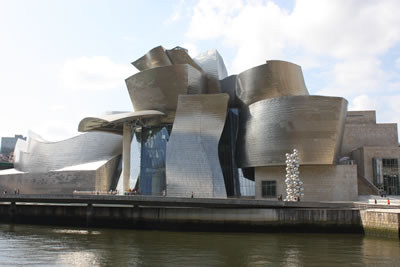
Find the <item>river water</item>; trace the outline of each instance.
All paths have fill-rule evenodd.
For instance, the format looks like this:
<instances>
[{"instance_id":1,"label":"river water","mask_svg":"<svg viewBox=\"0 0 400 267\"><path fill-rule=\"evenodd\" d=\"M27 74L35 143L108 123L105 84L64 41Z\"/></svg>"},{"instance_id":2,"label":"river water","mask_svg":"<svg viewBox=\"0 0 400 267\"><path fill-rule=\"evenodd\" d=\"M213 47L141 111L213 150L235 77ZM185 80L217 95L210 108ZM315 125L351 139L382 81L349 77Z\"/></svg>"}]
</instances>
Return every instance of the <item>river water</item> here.
<instances>
[{"instance_id":1,"label":"river water","mask_svg":"<svg viewBox=\"0 0 400 267\"><path fill-rule=\"evenodd\" d=\"M366 237L356 234L333 234L231 233L192 232L143 231L129 230L73 228L42 226L0 224L0 266L400 266L400 240Z\"/></svg>"}]
</instances>

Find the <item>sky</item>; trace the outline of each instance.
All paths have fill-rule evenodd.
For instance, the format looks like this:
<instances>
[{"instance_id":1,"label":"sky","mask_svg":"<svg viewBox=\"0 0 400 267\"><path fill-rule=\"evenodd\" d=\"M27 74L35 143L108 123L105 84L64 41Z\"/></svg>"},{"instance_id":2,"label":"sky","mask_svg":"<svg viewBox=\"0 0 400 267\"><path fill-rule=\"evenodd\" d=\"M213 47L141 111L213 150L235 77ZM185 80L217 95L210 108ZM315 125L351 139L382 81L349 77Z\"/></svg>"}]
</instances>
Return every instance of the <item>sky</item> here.
<instances>
[{"instance_id":1,"label":"sky","mask_svg":"<svg viewBox=\"0 0 400 267\"><path fill-rule=\"evenodd\" d=\"M0 0L0 136L26 135L30 129L50 141L60 140L76 135L79 122L84 117L103 114L108 111L132 111L133 109L124 80L138 71L130 63L140 57L153 47L161 45L168 49L178 46L186 47L192 57L203 51L216 48L224 59L229 75L238 73L271 60L285 60L301 65L309 94L345 97L349 103L349 110L376 110L378 123L400 123L400 9L400 1L396 0L223 0L125 0Z\"/></svg>"}]
</instances>

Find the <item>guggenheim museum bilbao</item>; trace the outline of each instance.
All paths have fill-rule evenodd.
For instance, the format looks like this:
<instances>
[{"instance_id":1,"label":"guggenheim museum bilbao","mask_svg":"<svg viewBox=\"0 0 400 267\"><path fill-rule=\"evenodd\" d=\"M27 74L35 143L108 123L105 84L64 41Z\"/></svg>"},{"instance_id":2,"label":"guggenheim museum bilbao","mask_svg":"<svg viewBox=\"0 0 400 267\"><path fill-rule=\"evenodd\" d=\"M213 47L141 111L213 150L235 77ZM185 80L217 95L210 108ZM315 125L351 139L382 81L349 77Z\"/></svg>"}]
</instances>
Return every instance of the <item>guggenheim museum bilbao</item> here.
<instances>
[{"instance_id":1,"label":"guggenheim museum bilbao","mask_svg":"<svg viewBox=\"0 0 400 267\"><path fill-rule=\"evenodd\" d=\"M400 194L398 165L400 154L396 124L376 124L375 111L347 111L348 103L345 98L309 95L300 66L289 62L272 60L236 75L228 75L222 58L216 50L209 50L192 59L184 48L178 47L168 50L159 45L132 63L140 71L125 80L134 112L111 112L104 116L83 118L77 127L82 134L60 142L49 142L30 132L27 140L18 140L14 152L14 169L0 171L0 190L11 192L18 189L20 193L39 194L71 194L75 192L107 192L117 190L122 193L134 189L136 194L175 197L215 198L254 196L258 199L276 199L278 195L286 196L285 174L286 170L286 154L298 149L300 178L304 184L304 201L357 200L360 194L376 194L383 190L388 194Z\"/></svg>"}]
</instances>

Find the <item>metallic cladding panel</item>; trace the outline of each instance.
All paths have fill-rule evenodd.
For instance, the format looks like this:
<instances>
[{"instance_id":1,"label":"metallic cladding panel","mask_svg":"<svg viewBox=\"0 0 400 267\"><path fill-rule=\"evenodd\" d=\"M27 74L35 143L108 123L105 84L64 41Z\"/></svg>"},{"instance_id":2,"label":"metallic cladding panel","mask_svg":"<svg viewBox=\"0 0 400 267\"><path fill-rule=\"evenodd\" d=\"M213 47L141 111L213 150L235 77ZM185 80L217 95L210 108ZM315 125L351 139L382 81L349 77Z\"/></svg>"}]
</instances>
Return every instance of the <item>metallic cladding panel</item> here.
<instances>
[{"instance_id":1,"label":"metallic cladding panel","mask_svg":"<svg viewBox=\"0 0 400 267\"><path fill-rule=\"evenodd\" d=\"M123 129L122 128L124 122L154 118L155 117L165 116L166 114L156 110L142 110L144 111L130 112L126 112L109 115L106 115L98 117L87 117L81 120L78 127L78 131L82 132L97 131L116 132L114 133L122 134Z\"/></svg>"},{"instance_id":2,"label":"metallic cladding panel","mask_svg":"<svg viewBox=\"0 0 400 267\"><path fill-rule=\"evenodd\" d=\"M115 188L121 173L121 169L118 170L118 166L120 162L121 158L120 154L119 156L116 156L108 161L102 166L96 170L96 177L95 190L98 191L108 192L110 189L115 190Z\"/></svg>"},{"instance_id":3,"label":"metallic cladding panel","mask_svg":"<svg viewBox=\"0 0 400 267\"><path fill-rule=\"evenodd\" d=\"M120 156L116 156L107 161L103 161L100 165L96 163L94 168L78 170L68 170L33 173L17 172L4 174L0 171L0 188L9 192L13 192L15 189L19 189L21 194L72 194L74 190L83 191L100 191L107 192L112 189L115 190L115 185L118 179L118 172L117 167L120 160Z\"/></svg>"},{"instance_id":4,"label":"metallic cladding panel","mask_svg":"<svg viewBox=\"0 0 400 267\"><path fill-rule=\"evenodd\" d=\"M236 107L237 105L236 93L236 89L237 75L233 75L229 76L220 81L221 87L221 92L223 93L227 93L229 96L229 107Z\"/></svg>"},{"instance_id":5,"label":"metallic cladding panel","mask_svg":"<svg viewBox=\"0 0 400 267\"><path fill-rule=\"evenodd\" d=\"M163 112L176 110L178 95L193 94L202 94L206 89L203 74L198 70L187 64L181 64L155 68L143 71L140 72L126 79L129 94L135 111L148 110L158 110Z\"/></svg>"},{"instance_id":6,"label":"metallic cladding panel","mask_svg":"<svg viewBox=\"0 0 400 267\"><path fill-rule=\"evenodd\" d=\"M203 71L200 66L196 63L194 61L184 49L180 48L173 48L175 49L167 50L166 52L170 60L174 65L179 64L188 64L200 71Z\"/></svg>"},{"instance_id":7,"label":"metallic cladding panel","mask_svg":"<svg viewBox=\"0 0 400 267\"><path fill-rule=\"evenodd\" d=\"M347 109L347 102L344 98L336 97L312 96L290 96L264 100L255 103L241 111L237 155L239 167L274 166L285 165L285 154L295 148L299 150L300 164L305 165L328 164L335 164L338 157L342 139Z\"/></svg>"},{"instance_id":8,"label":"metallic cladding panel","mask_svg":"<svg viewBox=\"0 0 400 267\"><path fill-rule=\"evenodd\" d=\"M211 49L200 54L194 58L194 61L202 68L204 72L214 77L219 80L223 79L227 77L227 71L224 62L222 58L216 49Z\"/></svg>"},{"instance_id":9,"label":"metallic cladding panel","mask_svg":"<svg viewBox=\"0 0 400 267\"><path fill-rule=\"evenodd\" d=\"M228 94L213 94L211 95L183 95L179 96L178 107L175 120L170 138L167 144L166 169L167 189L167 196L190 197L193 191L195 197L203 197L210 198L214 197L221 198L226 198L226 191L222 172L218 156L218 144L223 130L227 112Z\"/></svg>"},{"instance_id":10,"label":"metallic cladding panel","mask_svg":"<svg viewBox=\"0 0 400 267\"><path fill-rule=\"evenodd\" d=\"M178 47L169 50L165 50L162 46L157 46L151 50L143 56L132 63L138 70L142 71L158 67L173 65L182 64L188 64L202 72L201 67L191 58L185 49Z\"/></svg>"},{"instance_id":11,"label":"metallic cladding panel","mask_svg":"<svg viewBox=\"0 0 400 267\"><path fill-rule=\"evenodd\" d=\"M239 74L237 79L236 94L239 102L247 106L258 101L266 99L284 96L304 95L308 95L308 91L305 85L301 67L295 64L289 62L273 60L275 61L267 61L267 63L247 70Z\"/></svg>"},{"instance_id":12,"label":"metallic cladding panel","mask_svg":"<svg viewBox=\"0 0 400 267\"><path fill-rule=\"evenodd\" d=\"M121 154L122 148L122 138L120 135L98 132L92 132L88 133L82 134L69 139L57 142L45 142L32 137L28 138L27 144L24 151L16 151L18 158L14 165L18 171L36 173L43 173L68 167L103 160L108 160L116 156Z\"/></svg>"},{"instance_id":13,"label":"metallic cladding panel","mask_svg":"<svg viewBox=\"0 0 400 267\"><path fill-rule=\"evenodd\" d=\"M166 53L165 49L161 46L157 46L151 50L143 56L132 63L139 71L143 71L149 69L151 69L157 67L167 66L172 64L169 58Z\"/></svg>"},{"instance_id":14,"label":"metallic cladding panel","mask_svg":"<svg viewBox=\"0 0 400 267\"><path fill-rule=\"evenodd\" d=\"M219 81L227 77L227 71L223 60L217 50L213 49L202 53L194 58L194 61L202 68L206 75L207 79L207 93L211 94L220 93L221 89Z\"/></svg>"},{"instance_id":15,"label":"metallic cladding panel","mask_svg":"<svg viewBox=\"0 0 400 267\"><path fill-rule=\"evenodd\" d=\"M96 170L84 170L82 171L53 171L42 173L26 173L0 174L0 186L2 190L6 190L12 193L15 189L19 189L21 194L72 194L74 190L85 191L96 191Z\"/></svg>"}]
</instances>

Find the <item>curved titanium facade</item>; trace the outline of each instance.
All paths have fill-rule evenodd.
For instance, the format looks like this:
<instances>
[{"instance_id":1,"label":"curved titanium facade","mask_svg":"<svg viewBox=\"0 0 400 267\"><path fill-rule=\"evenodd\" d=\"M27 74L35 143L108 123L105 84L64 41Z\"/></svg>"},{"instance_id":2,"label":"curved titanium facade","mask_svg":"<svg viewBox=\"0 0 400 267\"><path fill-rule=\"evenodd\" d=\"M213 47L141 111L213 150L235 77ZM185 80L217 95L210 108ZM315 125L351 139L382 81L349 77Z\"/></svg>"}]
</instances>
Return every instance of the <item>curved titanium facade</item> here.
<instances>
[{"instance_id":1,"label":"curved titanium facade","mask_svg":"<svg viewBox=\"0 0 400 267\"><path fill-rule=\"evenodd\" d=\"M223 93L227 93L229 96L229 107L236 107L237 105L236 93L236 89L237 75L233 75L229 76L220 81L221 88L221 92Z\"/></svg>"},{"instance_id":2,"label":"curved titanium facade","mask_svg":"<svg viewBox=\"0 0 400 267\"><path fill-rule=\"evenodd\" d=\"M202 72L201 67L196 63L194 61L188 54L186 49L180 47L176 47L169 50L165 50L161 45L152 49L142 57L132 63L138 70L142 71L158 67L173 65L180 64L188 64Z\"/></svg>"},{"instance_id":3,"label":"curved titanium facade","mask_svg":"<svg viewBox=\"0 0 400 267\"><path fill-rule=\"evenodd\" d=\"M128 112L120 113L98 117L88 117L81 120L78 127L79 132L99 131L110 132L120 134L122 134L123 130L123 123L129 121L140 120L158 117L165 116L165 114L159 111L155 110L145 110L141 111L133 112Z\"/></svg>"},{"instance_id":4,"label":"curved titanium facade","mask_svg":"<svg viewBox=\"0 0 400 267\"><path fill-rule=\"evenodd\" d=\"M243 72L238 75L237 79L236 94L239 101L243 104L248 106L258 101L271 98L275 98L283 96L308 95L308 91L305 85L301 67L295 64L289 62L273 60L274 61L267 61L267 63L250 69Z\"/></svg>"},{"instance_id":5,"label":"curved titanium facade","mask_svg":"<svg viewBox=\"0 0 400 267\"><path fill-rule=\"evenodd\" d=\"M207 79L207 93L212 94L221 93L221 89L219 81L227 77L227 71L224 62L222 58L216 49L212 49L202 53L194 58L194 60L202 69L206 75Z\"/></svg>"},{"instance_id":6,"label":"curved titanium facade","mask_svg":"<svg viewBox=\"0 0 400 267\"><path fill-rule=\"evenodd\" d=\"M195 197L209 197L226 198L226 192L223 176L218 156L218 145L224 126L227 112L228 94L212 94L210 95L198 95L194 96L184 95L179 96L179 102L175 120L170 138L167 144L166 167L167 191L167 196L173 196L190 197L193 191Z\"/></svg>"},{"instance_id":7,"label":"curved titanium facade","mask_svg":"<svg viewBox=\"0 0 400 267\"><path fill-rule=\"evenodd\" d=\"M227 72L226 67L223 60L221 56L216 49L211 49L200 54L194 58L194 60L202 69L205 73L219 80L223 79L227 77Z\"/></svg>"},{"instance_id":8,"label":"curved titanium facade","mask_svg":"<svg viewBox=\"0 0 400 267\"><path fill-rule=\"evenodd\" d=\"M202 94L205 90L205 82L202 73L198 70L187 64L183 64L181 65L173 65L151 69L139 72L126 80L129 94L135 111L150 110L158 110L163 112L176 110L178 95L193 94Z\"/></svg>"},{"instance_id":9,"label":"curved titanium facade","mask_svg":"<svg viewBox=\"0 0 400 267\"><path fill-rule=\"evenodd\" d=\"M242 110L240 118L241 123L239 132L237 157L239 167L273 166L284 165L286 159L284 154L296 148L299 152L300 164L306 164L310 165L321 164L335 164L338 156L342 139L347 108L347 102L344 98L336 97L312 96L292 96L264 100L257 102Z\"/></svg>"},{"instance_id":10,"label":"curved titanium facade","mask_svg":"<svg viewBox=\"0 0 400 267\"><path fill-rule=\"evenodd\" d=\"M149 69L151 69L157 67L167 66L172 64L163 47L161 46L157 46L151 50L143 56L132 63L139 71L143 71Z\"/></svg>"},{"instance_id":11,"label":"curved titanium facade","mask_svg":"<svg viewBox=\"0 0 400 267\"><path fill-rule=\"evenodd\" d=\"M107 160L103 160L89 163L46 172L36 172L32 173L26 172L20 172L14 169L9 172L0 171L0 188L9 192L11 192L17 188L23 194L66 194L71 195L75 190L82 191L98 191L107 192L111 189L114 190L120 174L120 168L118 168L121 156L116 156Z\"/></svg>"},{"instance_id":12,"label":"curved titanium facade","mask_svg":"<svg viewBox=\"0 0 400 267\"><path fill-rule=\"evenodd\" d=\"M188 64L200 71L203 71L200 66L196 63L194 61L189 55L186 50L182 48L177 47L166 51L167 54L172 64Z\"/></svg>"},{"instance_id":13,"label":"curved titanium facade","mask_svg":"<svg viewBox=\"0 0 400 267\"><path fill-rule=\"evenodd\" d=\"M37 173L42 173L60 169L76 165L105 160L109 160L121 154L122 146L122 136L108 133L94 132L90 132L73 137L69 139L57 142L46 142L33 138L29 138L26 144L25 150L14 152L18 155L17 160L14 165L16 170L24 172Z\"/></svg>"}]
</instances>

